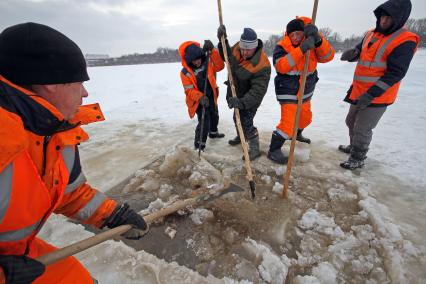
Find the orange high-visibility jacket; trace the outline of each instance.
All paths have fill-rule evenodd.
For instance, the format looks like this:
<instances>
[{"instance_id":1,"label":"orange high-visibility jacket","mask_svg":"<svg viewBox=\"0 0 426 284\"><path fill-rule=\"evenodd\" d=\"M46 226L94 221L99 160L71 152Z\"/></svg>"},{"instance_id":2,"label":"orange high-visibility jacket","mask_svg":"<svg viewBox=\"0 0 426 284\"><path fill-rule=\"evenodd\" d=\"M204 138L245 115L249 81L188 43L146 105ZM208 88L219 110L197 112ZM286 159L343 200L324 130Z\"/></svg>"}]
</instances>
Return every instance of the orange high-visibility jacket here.
<instances>
[{"instance_id":1,"label":"orange high-visibility jacket","mask_svg":"<svg viewBox=\"0 0 426 284\"><path fill-rule=\"evenodd\" d=\"M203 96L203 90L199 90L197 85L197 81L196 76L191 68L187 64L185 60L185 50L189 45L194 44L200 46L199 42L190 41L186 41L180 45L178 50L180 55L183 68L180 74L181 79L186 97L186 102L188 109L188 113L191 119L195 114L198 107L200 98ZM214 101L217 106L217 99L219 95L219 89L216 83L216 72L221 71L224 67L224 63L217 49L213 49L210 55L207 74L208 74L208 80L213 91L214 95Z\"/></svg>"},{"instance_id":2,"label":"orange high-visibility jacket","mask_svg":"<svg viewBox=\"0 0 426 284\"><path fill-rule=\"evenodd\" d=\"M305 59L305 55L299 46L293 46L289 36L285 33L284 37L278 42L274 52L274 66L277 72L277 75L275 79L275 88L277 99L280 103L297 103L297 97L299 94L301 78L304 69ZM321 34L322 44L310 52L306 85L303 100L304 102L310 100L314 91L316 83L318 80L316 68L318 63L325 63L333 60L335 51L328 41ZM306 17L296 17L299 19L303 20L305 24L311 24L311 19Z\"/></svg>"},{"instance_id":3,"label":"orange high-visibility jacket","mask_svg":"<svg viewBox=\"0 0 426 284\"><path fill-rule=\"evenodd\" d=\"M0 76L0 210L0 254L9 255L18 255L31 254L31 244L36 235L52 212L65 215L83 223L100 227L106 218L112 213L117 203L89 186L81 169L77 144L87 140L88 136L79 125L104 120L102 113L97 104L82 106L74 119L69 122L65 121L59 111L46 101L27 90L17 86Z\"/></svg>"},{"instance_id":4,"label":"orange high-visibility jacket","mask_svg":"<svg viewBox=\"0 0 426 284\"><path fill-rule=\"evenodd\" d=\"M380 80L387 70L387 57L391 54L394 49L403 43L408 41L412 41L419 45L420 41L420 37L403 27L391 34L387 35L371 30L367 32L364 38L360 55L355 71L351 91L349 97L349 101L355 101L369 89L374 85L378 87L384 91L384 93L372 101L372 104L379 105L391 105L396 99L401 81L391 86Z\"/></svg>"}]
</instances>

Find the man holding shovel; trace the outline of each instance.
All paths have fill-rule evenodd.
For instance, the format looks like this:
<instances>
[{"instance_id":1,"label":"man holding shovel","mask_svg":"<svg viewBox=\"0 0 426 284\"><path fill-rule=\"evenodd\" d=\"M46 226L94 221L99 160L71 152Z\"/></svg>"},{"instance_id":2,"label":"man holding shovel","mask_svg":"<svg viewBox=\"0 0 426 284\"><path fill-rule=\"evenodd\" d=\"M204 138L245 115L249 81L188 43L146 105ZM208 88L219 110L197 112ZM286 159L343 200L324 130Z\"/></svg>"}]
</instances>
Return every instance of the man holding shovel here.
<instances>
[{"instance_id":1,"label":"man holding shovel","mask_svg":"<svg viewBox=\"0 0 426 284\"><path fill-rule=\"evenodd\" d=\"M219 118L217 102L219 91L216 82L216 73L220 71L224 68L224 62L221 58L218 51L210 40L206 40L202 49L199 43L194 41L187 41L181 44L178 50L181 57L182 68L180 75L186 97L186 102L190 118L193 118L197 113L198 123L195 131L194 144L195 149L204 150L207 137L214 138L222 138L226 135L218 132L218 126ZM202 115L204 109L204 116Z\"/></svg>"},{"instance_id":2,"label":"man holding shovel","mask_svg":"<svg viewBox=\"0 0 426 284\"><path fill-rule=\"evenodd\" d=\"M257 38L256 32L250 28L244 28L243 32L239 41L231 48L228 43L225 25L220 25L218 29L218 34L219 42L224 35L228 55L236 90L237 97L232 97L230 82L224 82L228 85L227 92L227 100L229 108L235 108L239 109L241 122L245 138L247 139L249 147L249 159L253 160L260 157L259 136L257 129L253 123L255 115L267 91L271 73L271 66L266 54L263 50L263 42ZM235 138L228 141L229 145L237 145L241 143L238 133ZM224 57L221 41L218 48L223 59ZM236 123L236 118L234 112L234 123Z\"/></svg>"},{"instance_id":3,"label":"man holding shovel","mask_svg":"<svg viewBox=\"0 0 426 284\"><path fill-rule=\"evenodd\" d=\"M33 23L26 23L9 27L0 34L0 138L0 247L0 282L3 275L7 283L92 283L94 281L87 270L72 256L48 266L34 259L57 249L35 236L52 213L62 214L84 224L88 224L99 228L106 227L113 228L127 223L133 227L125 236L132 239L140 238L148 228L143 218L125 204L118 204L87 184L81 166L78 145L88 139L87 133L82 130L81 125L104 120L98 104L82 106L82 99L89 96L82 82L89 80L85 60L80 48L71 40L60 32L44 25Z\"/></svg>"}]
</instances>

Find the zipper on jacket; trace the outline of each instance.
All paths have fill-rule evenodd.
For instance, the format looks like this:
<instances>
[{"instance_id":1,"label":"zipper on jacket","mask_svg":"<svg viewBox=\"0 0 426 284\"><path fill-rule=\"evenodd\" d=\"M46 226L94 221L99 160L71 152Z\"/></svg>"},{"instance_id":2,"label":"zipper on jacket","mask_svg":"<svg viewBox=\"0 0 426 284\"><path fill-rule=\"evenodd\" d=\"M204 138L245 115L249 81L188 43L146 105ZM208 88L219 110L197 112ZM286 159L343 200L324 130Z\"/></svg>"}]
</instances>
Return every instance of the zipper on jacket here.
<instances>
[{"instance_id":1,"label":"zipper on jacket","mask_svg":"<svg viewBox=\"0 0 426 284\"><path fill-rule=\"evenodd\" d=\"M46 168L47 152L47 147L50 140L51 136L46 136L44 137L43 146L43 162L42 175L40 176L44 177Z\"/></svg>"}]
</instances>

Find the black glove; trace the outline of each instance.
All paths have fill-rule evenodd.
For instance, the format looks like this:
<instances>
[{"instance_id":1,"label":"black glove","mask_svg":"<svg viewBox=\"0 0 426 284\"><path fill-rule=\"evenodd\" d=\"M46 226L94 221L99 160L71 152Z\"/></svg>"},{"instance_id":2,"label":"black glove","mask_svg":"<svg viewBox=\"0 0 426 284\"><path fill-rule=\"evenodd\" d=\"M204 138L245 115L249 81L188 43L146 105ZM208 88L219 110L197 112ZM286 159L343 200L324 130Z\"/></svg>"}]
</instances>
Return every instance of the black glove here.
<instances>
[{"instance_id":1,"label":"black glove","mask_svg":"<svg viewBox=\"0 0 426 284\"><path fill-rule=\"evenodd\" d=\"M202 48L204 53L209 52L210 52L214 49L214 45L213 45L212 41L208 40L205 40L204 43L203 48Z\"/></svg>"},{"instance_id":2,"label":"black glove","mask_svg":"<svg viewBox=\"0 0 426 284\"><path fill-rule=\"evenodd\" d=\"M319 33L318 29L315 25L311 24L309 24L304 27L304 32L305 38L307 38L311 36L314 37L315 41L315 46L317 47L321 45L322 39Z\"/></svg>"},{"instance_id":3,"label":"black glove","mask_svg":"<svg viewBox=\"0 0 426 284\"><path fill-rule=\"evenodd\" d=\"M240 109L244 109L244 105L239 98L235 97L229 97L227 103L228 101L228 106L230 109L235 108Z\"/></svg>"},{"instance_id":4,"label":"black glove","mask_svg":"<svg viewBox=\"0 0 426 284\"><path fill-rule=\"evenodd\" d=\"M354 62L358 60L360 53L360 51L356 48L350 48L352 49L348 49L343 52L340 59L342 61Z\"/></svg>"},{"instance_id":5,"label":"black glove","mask_svg":"<svg viewBox=\"0 0 426 284\"><path fill-rule=\"evenodd\" d=\"M222 37L223 35L225 39L227 38L226 29L227 28L223 25L220 25L218 28L217 32L217 36L219 40L220 41Z\"/></svg>"},{"instance_id":6,"label":"black glove","mask_svg":"<svg viewBox=\"0 0 426 284\"><path fill-rule=\"evenodd\" d=\"M356 106L357 110L362 110L368 107L374 99L375 98L371 95L367 93L365 93L358 98Z\"/></svg>"},{"instance_id":7,"label":"black glove","mask_svg":"<svg viewBox=\"0 0 426 284\"><path fill-rule=\"evenodd\" d=\"M208 106L209 108L209 100L207 96L203 95L199 100L199 104L207 108Z\"/></svg>"},{"instance_id":8,"label":"black glove","mask_svg":"<svg viewBox=\"0 0 426 284\"><path fill-rule=\"evenodd\" d=\"M311 24L309 24L304 27L304 34L306 38L310 36L314 36L319 35L318 29L315 25Z\"/></svg>"},{"instance_id":9,"label":"black glove","mask_svg":"<svg viewBox=\"0 0 426 284\"><path fill-rule=\"evenodd\" d=\"M133 229L131 229L122 235L126 238L135 240L140 238L148 232L149 228L142 216L138 214L132 209L131 209L127 203L122 204L117 206L117 207L111 215L105 222L103 226L107 226L109 228L113 228L117 227L121 225L132 225Z\"/></svg>"},{"instance_id":10,"label":"black glove","mask_svg":"<svg viewBox=\"0 0 426 284\"><path fill-rule=\"evenodd\" d=\"M312 36L306 38L305 39L302 43L300 47L302 51L302 53L306 53L309 50L311 50L315 48L315 38Z\"/></svg>"},{"instance_id":11,"label":"black glove","mask_svg":"<svg viewBox=\"0 0 426 284\"><path fill-rule=\"evenodd\" d=\"M38 261L34 259L25 256L9 255L2 255L0 258L0 266L4 272L6 283L23 284L31 283L45 272L45 265Z\"/></svg>"}]
</instances>

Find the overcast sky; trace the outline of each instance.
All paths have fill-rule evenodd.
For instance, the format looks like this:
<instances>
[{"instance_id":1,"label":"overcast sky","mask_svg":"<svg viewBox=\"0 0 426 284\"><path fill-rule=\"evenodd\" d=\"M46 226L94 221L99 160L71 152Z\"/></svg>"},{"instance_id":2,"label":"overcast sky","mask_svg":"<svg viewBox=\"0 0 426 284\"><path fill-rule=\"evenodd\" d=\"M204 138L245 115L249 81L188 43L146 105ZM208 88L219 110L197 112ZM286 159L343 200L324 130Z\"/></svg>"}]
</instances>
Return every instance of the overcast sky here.
<instances>
[{"instance_id":1,"label":"overcast sky","mask_svg":"<svg viewBox=\"0 0 426 284\"><path fill-rule=\"evenodd\" d=\"M108 54L112 56L134 53L154 52L159 47L177 48L181 42L188 40L202 41L208 37L216 43L216 32L219 20L216 0L57 0L0 0L0 30L15 24L30 21L45 24L57 29L71 38L80 46L84 53ZM259 38L266 39L272 34L281 34L287 23L297 15L312 16L313 0L222 0L223 15L229 38L231 42L238 40L244 26L256 29ZM384 0L320 0L316 24L320 27L328 27L344 36L362 33L376 24L373 10ZM412 0L413 8L411 18L426 18L426 0Z\"/></svg>"}]
</instances>

